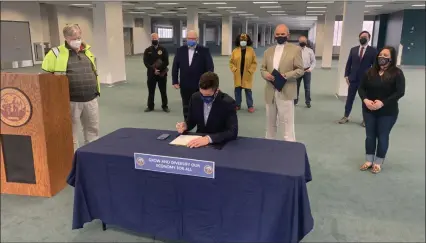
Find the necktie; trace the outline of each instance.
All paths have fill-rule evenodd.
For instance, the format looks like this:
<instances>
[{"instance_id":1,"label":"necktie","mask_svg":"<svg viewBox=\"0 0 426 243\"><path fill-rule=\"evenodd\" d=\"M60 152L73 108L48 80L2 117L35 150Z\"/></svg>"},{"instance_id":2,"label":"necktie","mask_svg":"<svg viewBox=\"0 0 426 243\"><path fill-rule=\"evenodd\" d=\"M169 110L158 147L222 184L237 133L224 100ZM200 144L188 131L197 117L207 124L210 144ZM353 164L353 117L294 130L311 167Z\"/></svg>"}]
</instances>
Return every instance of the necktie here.
<instances>
[{"instance_id":1,"label":"necktie","mask_svg":"<svg viewBox=\"0 0 426 243\"><path fill-rule=\"evenodd\" d=\"M359 54L361 60L363 57L364 51L364 47L361 47L360 56Z\"/></svg>"}]
</instances>

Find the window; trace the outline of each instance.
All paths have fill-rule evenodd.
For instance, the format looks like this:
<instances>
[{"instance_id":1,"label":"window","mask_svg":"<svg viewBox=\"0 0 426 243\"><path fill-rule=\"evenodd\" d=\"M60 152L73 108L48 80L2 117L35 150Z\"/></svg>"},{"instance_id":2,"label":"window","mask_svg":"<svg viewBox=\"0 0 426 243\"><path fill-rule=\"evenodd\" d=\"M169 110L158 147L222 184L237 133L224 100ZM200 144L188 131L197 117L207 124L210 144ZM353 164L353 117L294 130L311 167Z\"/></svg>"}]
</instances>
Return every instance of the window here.
<instances>
[{"instance_id":1,"label":"window","mask_svg":"<svg viewBox=\"0 0 426 243\"><path fill-rule=\"evenodd\" d=\"M334 32L333 42L333 46L339 46L341 45L342 29L343 25L343 21L335 21ZM374 21L364 21L363 24L362 31L361 29L358 33L365 30L366 31L368 31L373 37ZM371 45L372 38L370 38L369 46L370 45Z\"/></svg>"},{"instance_id":2,"label":"window","mask_svg":"<svg viewBox=\"0 0 426 243\"><path fill-rule=\"evenodd\" d=\"M186 27L183 27L182 30L182 38L186 38L186 35L187 31Z\"/></svg>"},{"instance_id":3,"label":"window","mask_svg":"<svg viewBox=\"0 0 426 243\"><path fill-rule=\"evenodd\" d=\"M173 37L173 28L169 27L158 27L157 30L158 34L160 39L172 39Z\"/></svg>"}]
</instances>

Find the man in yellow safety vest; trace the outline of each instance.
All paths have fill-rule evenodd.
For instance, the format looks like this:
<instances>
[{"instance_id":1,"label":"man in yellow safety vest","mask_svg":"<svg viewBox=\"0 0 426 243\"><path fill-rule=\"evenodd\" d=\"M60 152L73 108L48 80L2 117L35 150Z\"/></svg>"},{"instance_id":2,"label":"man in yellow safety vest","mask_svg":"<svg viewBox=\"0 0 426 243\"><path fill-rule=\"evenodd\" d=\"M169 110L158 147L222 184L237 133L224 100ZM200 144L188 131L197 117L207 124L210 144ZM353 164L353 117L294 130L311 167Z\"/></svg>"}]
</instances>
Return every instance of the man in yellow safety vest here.
<instances>
[{"instance_id":1,"label":"man in yellow safety vest","mask_svg":"<svg viewBox=\"0 0 426 243\"><path fill-rule=\"evenodd\" d=\"M63 33L65 39L65 43L57 47L53 47L46 55L42 64L42 69L47 72L58 74L63 74L67 76L69 81L69 86L74 148L78 149L78 133L80 125L82 126L84 135L84 142L86 144L95 140L99 137L99 113L97 97L100 95L100 86L97 73L94 54L90 51L90 46L82 42L82 32L79 26L77 24L64 26Z\"/></svg>"}]
</instances>

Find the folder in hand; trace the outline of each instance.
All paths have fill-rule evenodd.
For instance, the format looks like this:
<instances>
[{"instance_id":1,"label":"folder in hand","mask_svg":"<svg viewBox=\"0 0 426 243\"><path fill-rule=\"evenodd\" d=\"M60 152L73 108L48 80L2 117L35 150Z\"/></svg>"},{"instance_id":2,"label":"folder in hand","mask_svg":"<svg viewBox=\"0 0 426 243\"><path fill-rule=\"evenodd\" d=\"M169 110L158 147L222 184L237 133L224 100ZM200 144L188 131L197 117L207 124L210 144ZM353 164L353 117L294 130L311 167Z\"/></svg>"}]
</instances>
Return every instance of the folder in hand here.
<instances>
[{"instance_id":1,"label":"folder in hand","mask_svg":"<svg viewBox=\"0 0 426 243\"><path fill-rule=\"evenodd\" d=\"M273 75L275 79L272 83L277 90L281 92L287 80L275 69L272 71L272 75Z\"/></svg>"}]
</instances>

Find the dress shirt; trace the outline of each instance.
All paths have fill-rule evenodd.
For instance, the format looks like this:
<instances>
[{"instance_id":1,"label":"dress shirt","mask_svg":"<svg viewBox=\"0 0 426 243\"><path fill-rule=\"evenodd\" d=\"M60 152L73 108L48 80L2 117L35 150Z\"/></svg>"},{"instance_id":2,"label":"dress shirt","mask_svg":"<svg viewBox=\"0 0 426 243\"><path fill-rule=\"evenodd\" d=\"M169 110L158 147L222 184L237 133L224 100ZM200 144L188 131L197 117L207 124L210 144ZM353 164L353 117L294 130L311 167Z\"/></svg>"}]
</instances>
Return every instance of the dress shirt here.
<instances>
[{"instance_id":1,"label":"dress shirt","mask_svg":"<svg viewBox=\"0 0 426 243\"><path fill-rule=\"evenodd\" d=\"M275 48L275 51L273 59L273 68L277 70L278 72L280 62L284 49L284 44L277 44Z\"/></svg>"},{"instance_id":2,"label":"dress shirt","mask_svg":"<svg viewBox=\"0 0 426 243\"><path fill-rule=\"evenodd\" d=\"M363 54L364 56L368 46L368 44L364 44L366 45L360 45L360 47L358 53L359 57L361 57L360 53L361 55L361 50L364 46Z\"/></svg>"},{"instance_id":3,"label":"dress shirt","mask_svg":"<svg viewBox=\"0 0 426 243\"><path fill-rule=\"evenodd\" d=\"M302 54L304 69L309 68L309 69L311 72L314 68L316 64L316 60L315 55L312 49L308 47L303 47L302 50Z\"/></svg>"},{"instance_id":4,"label":"dress shirt","mask_svg":"<svg viewBox=\"0 0 426 243\"><path fill-rule=\"evenodd\" d=\"M204 103L203 105L204 119L205 124L206 126L209 116L209 115L211 111L212 106L214 101L208 104ZM212 143L211 137L209 136L207 136L209 140L209 143Z\"/></svg>"},{"instance_id":5,"label":"dress shirt","mask_svg":"<svg viewBox=\"0 0 426 243\"><path fill-rule=\"evenodd\" d=\"M196 47L196 46L192 47L188 47L188 52L189 66L191 65L194 54Z\"/></svg>"}]
</instances>

